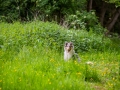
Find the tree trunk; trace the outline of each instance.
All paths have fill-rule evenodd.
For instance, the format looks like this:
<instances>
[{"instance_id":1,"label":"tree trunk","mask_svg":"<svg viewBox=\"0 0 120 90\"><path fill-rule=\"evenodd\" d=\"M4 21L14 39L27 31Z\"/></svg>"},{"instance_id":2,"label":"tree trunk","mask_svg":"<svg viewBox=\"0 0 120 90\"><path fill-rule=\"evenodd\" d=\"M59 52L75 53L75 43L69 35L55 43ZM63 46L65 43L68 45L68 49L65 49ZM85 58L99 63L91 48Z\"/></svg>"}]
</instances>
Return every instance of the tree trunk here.
<instances>
[{"instance_id":1,"label":"tree trunk","mask_svg":"<svg viewBox=\"0 0 120 90\"><path fill-rule=\"evenodd\" d=\"M104 19L107 8L107 3L103 2L102 8L101 9L100 18L99 19L102 26L104 26Z\"/></svg>"},{"instance_id":2,"label":"tree trunk","mask_svg":"<svg viewBox=\"0 0 120 90\"><path fill-rule=\"evenodd\" d=\"M107 26L108 32L105 34L107 34L111 31L114 26L114 25L116 22L120 14L120 8L118 8L115 13L115 14L112 19L111 19L109 24Z\"/></svg>"},{"instance_id":3,"label":"tree trunk","mask_svg":"<svg viewBox=\"0 0 120 90\"><path fill-rule=\"evenodd\" d=\"M92 10L92 3L93 1L92 0L88 0L87 5L87 10L88 12Z\"/></svg>"}]
</instances>

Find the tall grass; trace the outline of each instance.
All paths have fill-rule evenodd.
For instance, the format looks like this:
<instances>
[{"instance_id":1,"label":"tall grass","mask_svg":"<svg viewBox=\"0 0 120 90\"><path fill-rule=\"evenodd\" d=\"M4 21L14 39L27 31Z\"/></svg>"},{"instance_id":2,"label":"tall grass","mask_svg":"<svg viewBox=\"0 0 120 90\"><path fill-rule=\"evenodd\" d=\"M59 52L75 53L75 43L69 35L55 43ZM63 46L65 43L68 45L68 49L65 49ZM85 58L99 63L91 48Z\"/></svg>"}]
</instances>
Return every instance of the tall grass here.
<instances>
[{"instance_id":1,"label":"tall grass","mask_svg":"<svg viewBox=\"0 0 120 90\"><path fill-rule=\"evenodd\" d=\"M119 43L114 43L110 39L106 38L105 37L103 42L102 39L103 39L102 35L96 35L92 32L80 31L65 30L61 27L55 24L46 22L47 23L39 22L34 22L26 23L22 24L18 22L17 22L13 24L1 23L0 25L1 29L0 30L0 66L1 64L0 71L1 71L0 76L0 89L3 90L58 90L56 89L61 90L61 89L68 90L119 90L120 81L119 72L120 74L119 67L119 62L120 56L119 51ZM79 54L81 58L81 62L79 63L75 61L71 61L65 62L63 59L63 44L66 40L70 41L72 40L74 42L76 50L78 50ZM93 64L89 65L85 63L89 61L93 62Z\"/></svg>"}]
</instances>

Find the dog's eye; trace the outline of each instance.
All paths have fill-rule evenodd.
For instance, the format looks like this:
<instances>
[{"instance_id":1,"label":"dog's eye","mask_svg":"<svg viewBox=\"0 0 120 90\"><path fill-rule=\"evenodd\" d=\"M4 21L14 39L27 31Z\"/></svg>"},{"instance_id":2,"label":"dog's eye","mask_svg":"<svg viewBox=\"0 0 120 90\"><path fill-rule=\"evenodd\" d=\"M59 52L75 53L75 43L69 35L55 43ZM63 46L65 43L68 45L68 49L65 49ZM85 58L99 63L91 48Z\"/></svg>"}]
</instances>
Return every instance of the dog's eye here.
<instances>
[{"instance_id":1,"label":"dog's eye","mask_svg":"<svg viewBox=\"0 0 120 90\"><path fill-rule=\"evenodd\" d=\"M66 43L65 47L69 46L67 45Z\"/></svg>"}]
</instances>

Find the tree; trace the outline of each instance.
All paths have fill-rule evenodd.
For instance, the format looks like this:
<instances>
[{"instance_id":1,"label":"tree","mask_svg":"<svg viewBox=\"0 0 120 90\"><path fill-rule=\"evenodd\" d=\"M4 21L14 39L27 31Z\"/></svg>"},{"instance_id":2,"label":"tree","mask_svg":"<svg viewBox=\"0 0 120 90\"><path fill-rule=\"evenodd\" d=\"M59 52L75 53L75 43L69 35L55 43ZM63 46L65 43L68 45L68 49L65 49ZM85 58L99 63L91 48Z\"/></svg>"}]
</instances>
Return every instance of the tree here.
<instances>
[{"instance_id":1,"label":"tree","mask_svg":"<svg viewBox=\"0 0 120 90\"><path fill-rule=\"evenodd\" d=\"M115 24L120 16L120 1L118 0L97 0L91 1L93 0L88 0L87 3L88 3L87 6L88 9L86 10L90 11L92 9L96 11L96 14L99 18L99 20L102 26L106 28L108 29L106 30L108 30L106 34L109 34L115 26Z\"/></svg>"},{"instance_id":2,"label":"tree","mask_svg":"<svg viewBox=\"0 0 120 90\"><path fill-rule=\"evenodd\" d=\"M76 11L78 11L82 13L85 11L91 12L92 11L90 10L95 11L97 18L98 16L99 21L103 27L107 28L108 30L109 31L105 34L108 34L114 30L119 30L118 27L120 23L120 1L118 0L0 0L0 21L3 21L12 22L16 20L25 21L34 20L51 21L55 21L60 24L64 24L63 23L68 16L71 15L76 14ZM90 24L90 22L91 21L87 20L88 21L84 23ZM88 16L90 16L89 14ZM82 18L81 16L80 18ZM90 26L89 24L88 26Z\"/></svg>"},{"instance_id":3,"label":"tree","mask_svg":"<svg viewBox=\"0 0 120 90\"><path fill-rule=\"evenodd\" d=\"M114 8L112 13L110 14L112 14L106 26L108 30L108 32L105 34L109 34L109 32L111 32L112 29L120 16L120 1L118 0L110 0L106 2L109 2L107 3L114 5Z\"/></svg>"}]
</instances>

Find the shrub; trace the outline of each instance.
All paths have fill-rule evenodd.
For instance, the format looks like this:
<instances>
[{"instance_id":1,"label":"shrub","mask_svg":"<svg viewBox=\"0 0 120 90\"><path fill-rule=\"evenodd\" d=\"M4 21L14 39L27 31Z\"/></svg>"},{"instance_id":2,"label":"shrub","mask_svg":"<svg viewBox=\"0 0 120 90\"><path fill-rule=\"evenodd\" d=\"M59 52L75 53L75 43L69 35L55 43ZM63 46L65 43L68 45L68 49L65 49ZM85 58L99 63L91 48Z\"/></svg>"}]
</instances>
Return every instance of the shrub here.
<instances>
[{"instance_id":1,"label":"shrub","mask_svg":"<svg viewBox=\"0 0 120 90\"><path fill-rule=\"evenodd\" d=\"M78 31L72 30L67 30L61 27L54 23L45 22L47 23L39 22L29 22L31 23L22 24L18 23L10 24L1 24L2 29L2 33L0 38L1 40L0 47L1 45L4 50L14 50L18 51L24 46L38 47L36 46L40 44L41 44L45 47L50 47L48 48L54 49L59 51L63 50L63 46L65 41L71 41L73 42L75 46L75 50L78 52L94 50L99 51L103 51L106 44L107 46L110 42L110 40L106 39L103 40L103 36L102 35L94 34L94 32L88 32L84 30L76 30Z\"/></svg>"},{"instance_id":2,"label":"shrub","mask_svg":"<svg viewBox=\"0 0 120 90\"><path fill-rule=\"evenodd\" d=\"M95 31L94 32L99 34L104 32L105 30L99 23L94 11L89 12L83 11L81 12L77 11L76 14L72 15L69 15L67 19L66 18L66 23L68 23L68 27L70 28L79 29L81 30L84 29L88 31L93 30L91 31Z\"/></svg>"}]
</instances>

